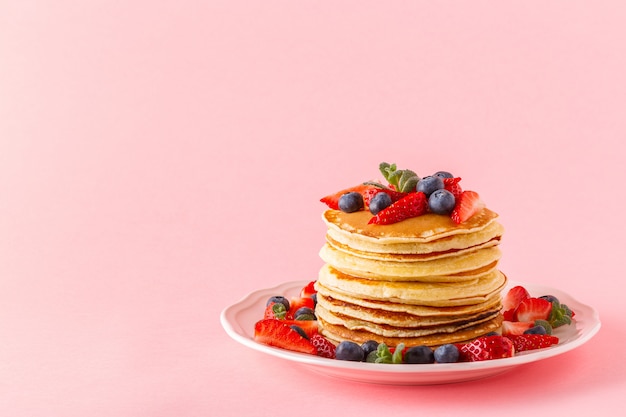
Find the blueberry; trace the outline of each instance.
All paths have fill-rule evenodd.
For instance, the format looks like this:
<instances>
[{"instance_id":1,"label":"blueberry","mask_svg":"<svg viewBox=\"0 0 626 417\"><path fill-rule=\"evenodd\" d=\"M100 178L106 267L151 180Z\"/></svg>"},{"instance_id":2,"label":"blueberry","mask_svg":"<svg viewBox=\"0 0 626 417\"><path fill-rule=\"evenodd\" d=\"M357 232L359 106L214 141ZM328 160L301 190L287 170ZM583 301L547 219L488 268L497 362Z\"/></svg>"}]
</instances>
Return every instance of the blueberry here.
<instances>
[{"instance_id":1,"label":"blueberry","mask_svg":"<svg viewBox=\"0 0 626 417\"><path fill-rule=\"evenodd\" d=\"M379 344L377 341L373 340L369 340L360 345L363 350L366 357L370 354L370 352L376 352Z\"/></svg>"},{"instance_id":2,"label":"blueberry","mask_svg":"<svg viewBox=\"0 0 626 417\"><path fill-rule=\"evenodd\" d=\"M547 332L545 328L543 326L539 325L536 325L531 328L523 332L525 334L538 334L543 335L547 334Z\"/></svg>"},{"instance_id":3,"label":"blueberry","mask_svg":"<svg viewBox=\"0 0 626 417\"><path fill-rule=\"evenodd\" d=\"M387 193L383 192L378 192L370 201L369 205L369 209L372 214L375 215L392 204L392 199Z\"/></svg>"},{"instance_id":4,"label":"blueberry","mask_svg":"<svg viewBox=\"0 0 626 417\"><path fill-rule=\"evenodd\" d=\"M429 207L432 212L438 214L448 214L454 209L455 205L455 198L453 194L449 191L444 189L438 189L431 194L428 201Z\"/></svg>"},{"instance_id":5,"label":"blueberry","mask_svg":"<svg viewBox=\"0 0 626 417\"><path fill-rule=\"evenodd\" d=\"M539 297L539 298L544 299L552 303L556 301L557 302L559 302L558 298L552 295L544 295Z\"/></svg>"},{"instance_id":6,"label":"blueberry","mask_svg":"<svg viewBox=\"0 0 626 417\"><path fill-rule=\"evenodd\" d=\"M420 192L420 191L429 196L436 190L444 188L444 184L442 178L434 176L428 176L419 180L416 187L416 191Z\"/></svg>"},{"instance_id":7,"label":"blueberry","mask_svg":"<svg viewBox=\"0 0 626 417\"><path fill-rule=\"evenodd\" d=\"M361 194L353 191L342 195L339 199L338 205L340 210L344 212L349 213L355 212L361 210L364 206L364 202L363 198Z\"/></svg>"},{"instance_id":8,"label":"blueberry","mask_svg":"<svg viewBox=\"0 0 626 417\"><path fill-rule=\"evenodd\" d=\"M491 331L484 335L485 336L496 336L500 335L499 333L495 331Z\"/></svg>"},{"instance_id":9,"label":"blueberry","mask_svg":"<svg viewBox=\"0 0 626 417\"><path fill-rule=\"evenodd\" d=\"M336 355L336 359L340 360L353 361L359 362L364 360L365 356L364 351L361 346L356 343L349 341L342 341L337 345L335 355Z\"/></svg>"},{"instance_id":10,"label":"blueberry","mask_svg":"<svg viewBox=\"0 0 626 417\"><path fill-rule=\"evenodd\" d=\"M318 305L317 304L317 293L315 293L310 296L310 297L313 301L314 302L314 306Z\"/></svg>"},{"instance_id":11,"label":"blueberry","mask_svg":"<svg viewBox=\"0 0 626 417\"><path fill-rule=\"evenodd\" d=\"M451 172L443 171L439 171L432 175L434 176L442 178L454 178L453 174L449 173Z\"/></svg>"},{"instance_id":12,"label":"blueberry","mask_svg":"<svg viewBox=\"0 0 626 417\"><path fill-rule=\"evenodd\" d=\"M305 331L300 327L296 325L290 325L290 328L294 330L298 333L304 338L308 340L309 338Z\"/></svg>"},{"instance_id":13,"label":"blueberry","mask_svg":"<svg viewBox=\"0 0 626 417\"><path fill-rule=\"evenodd\" d=\"M429 346L421 345L419 346L415 346L407 349L404 355L404 362L408 364L429 364L434 362L434 355L432 350Z\"/></svg>"},{"instance_id":14,"label":"blueberry","mask_svg":"<svg viewBox=\"0 0 626 417\"><path fill-rule=\"evenodd\" d=\"M287 311L290 309L290 305L288 299L282 296L271 296L267 301L266 306L273 302L276 303L282 303L285 307Z\"/></svg>"},{"instance_id":15,"label":"blueberry","mask_svg":"<svg viewBox=\"0 0 626 417\"><path fill-rule=\"evenodd\" d=\"M456 363L459 359L459 351L457 347L453 344L444 344L435 349L434 354L435 361L438 363Z\"/></svg>"},{"instance_id":16,"label":"blueberry","mask_svg":"<svg viewBox=\"0 0 626 417\"><path fill-rule=\"evenodd\" d=\"M316 320L316 316L315 315L314 310L308 307L299 307L294 314L294 319L297 320Z\"/></svg>"}]
</instances>

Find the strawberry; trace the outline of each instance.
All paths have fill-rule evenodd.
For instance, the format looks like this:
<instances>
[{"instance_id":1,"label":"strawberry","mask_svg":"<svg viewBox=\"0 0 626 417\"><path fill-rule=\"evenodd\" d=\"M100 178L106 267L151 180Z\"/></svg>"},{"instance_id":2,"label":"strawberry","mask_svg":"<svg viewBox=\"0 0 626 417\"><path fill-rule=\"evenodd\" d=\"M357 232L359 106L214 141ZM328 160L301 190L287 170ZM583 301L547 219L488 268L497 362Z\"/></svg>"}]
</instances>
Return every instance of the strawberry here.
<instances>
[{"instance_id":1,"label":"strawberry","mask_svg":"<svg viewBox=\"0 0 626 417\"><path fill-rule=\"evenodd\" d=\"M366 190L362 193L364 200L364 205L369 206L372 198L380 192L384 192L390 196L393 203L404 197L409 193L400 192L390 188L385 188L375 186Z\"/></svg>"},{"instance_id":2,"label":"strawberry","mask_svg":"<svg viewBox=\"0 0 626 417\"><path fill-rule=\"evenodd\" d=\"M266 307L264 313L264 319L278 319L282 320L285 319L287 311L283 303L270 302Z\"/></svg>"},{"instance_id":3,"label":"strawberry","mask_svg":"<svg viewBox=\"0 0 626 417\"><path fill-rule=\"evenodd\" d=\"M283 320L282 322L290 326L296 325L302 329L309 339L314 335L318 333L319 329L318 326L318 322L315 320Z\"/></svg>"},{"instance_id":4,"label":"strawberry","mask_svg":"<svg viewBox=\"0 0 626 417\"><path fill-rule=\"evenodd\" d=\"M293 319L295 314L299 308L304 307L308 307L314 310L315 304L314 300L310 297L294 297L290 299L289 305L290 303L290 308L286 316L287 319Z\"/></svg>"},{"instance_id":5,"label":"strawberry","mask_svg":"<svg viewBox=\"0 0 626 417\"><path fill-rule=\"evenodd\" d=\"M330 341L320 334L316 332L310 339L311 343L316 347L318 356L334 359L335 355L336 347Z\"/></svg>"},{"instance_id":6,"label":"strawberry","mask_svg":"<svg viewBox=\"0 0 626 417\"><path fill-rule=\"evenodd\" d=\"M371 224L385 225L395 223L410 218L422 215L428 212L428 199L423 192L412 192L379 212L376 216L372 217L369 222Z\"/></svg>"},{"instance_id":7,"label":"strawberry","mask_svg":"<svg viewBox=\"0 0 626 417\"><path fill-rule=\"evenodd\" d=\"M358 192L362 194L366 191L378 187L368 184L364 183L348 188L344 189L335 193L328 195L320 199L320 201L326 204L330 208L335 210L339 210L339 200L341 196L349 192Z\"/></svg>"},{"instance_id":8,"label":"strawberry","mask_svg":"<svg viewBox=\"0 0 626 417\"><path fill-rule=\"evenodd\" d=\"M459 224L464 222L486 206L480 198L479 194L473 191L463 191L457 200L455 206L450 215L454 223Z\"/></svg>"},{"instance_id":9,"label":"strawberry","mask_svg":"<svg viewBox=\"0 0 626 417\"><path fill-rule=\"evenodd\" d=\"M463 191L459 183L461 179L460 177L455 177L453 178L443 178L444 185L444 189L448 190L449 191L454 195L455 199L458 199Z\"/></svg>"},{"instance_id":10,"label":"strawberry","mask_svg":"<svg viewBox=\"0 0 626 417\"><path fill-rule=\"evenodd\" d=\"M480 337L468 343L457 345L460 354L459 361L480 361L512 357L514 354L514 349L513 342L506 337L498 335L486 336Z\"/></svg>"},{"instance_id":11,"label":"strawberry","mask_svg":"<svg viewBox=\"0 0 626 417\"><path fill-rule=\"evenodd\" d=\"M552 303L544 299L532 297L522 300L515 310L514 315L515 321L526 322L535 322L535 320L549 320L552 307Z\"/></svg>"},{"instance_id":12,"label":"strawberry","mask_svg":"<svg viewBox=\"0 0 626 417\"><path fill-rule=\"evenodd\" d=\"M504 311L515 309L521 302L523 300L530 297L530 293L522 286L516 286L511 288L503 298L502 301L502 307Z\"/></svg>"},{"instance_id":13,"label":"strawberry","mask_svg":"<svg viewBox=\"0 0 626 417\"><path fill-rule=\"evenodd\" d=\"M264 319L259 321L255 324L254 335L254 340L260 343L293 351L317 355L317 349L310 341L303 337L296 331L280 320L270 319Z\"/></svg>"},{"instance_id":14,"label":"strawberry","mask_svg":"<svg viewBox=\"0 0 626 417\"><path fill-rule=\"evenodd\" d=\"M555 336L539 334L524 334L520 335L512 335L507 337L512 341L516 352L520 352L524 351L544 348L549 347L553 345L558 344L559 338Z\"/></svg>"},{"instance_id":15,"label":"strawberry","mask_svg":"<svg viewBox=\"0 0 626 417\"><path fill-rule=\"evenodd\" d=\"M301 289L300 296L302 298L309 298L316 294L317 292L314 287L316 281L310 281L306 286Z\"/></svg>"},{"instance_id":16,"label":"strawberry","mask_svg":"<svg viewBox=\"0 0 626 417\"><path fill-rule=\"evenodd\" d=\"M502 323L502 336L518 335L522 334L527 330L535 326L534 322L520 322L504 320Z\"/></svg>"}]
</instances>

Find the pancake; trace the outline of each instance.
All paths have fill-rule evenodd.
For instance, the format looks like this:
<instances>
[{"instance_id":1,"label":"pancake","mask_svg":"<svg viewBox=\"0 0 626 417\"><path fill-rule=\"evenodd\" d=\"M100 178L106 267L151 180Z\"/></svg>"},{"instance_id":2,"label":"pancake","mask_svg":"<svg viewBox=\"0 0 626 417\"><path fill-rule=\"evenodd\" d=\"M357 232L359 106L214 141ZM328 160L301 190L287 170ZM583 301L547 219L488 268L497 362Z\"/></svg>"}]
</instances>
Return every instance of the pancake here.
<instances>
[{"instance_id":1,"label":"pancake","mask_svg":"<svg viewBox=\"0 0 626 417\"><path fill-rule=\"evenodd\" d=\"M330 302L338 303L342 302L348 305L356 306L358 308L366 308L392 312L400 314L410 314L419 317L424 320L434 317L443 321L446 317L453 317L465 315L472 315L495 307L500 308L501 302L500 295L497 291L483 303L445 307L438 307L400 303L395 303L385 300L376 300L356 297L330 290L317 282L315 286L318 296L318 300L326 300Z\"/></svg>"},{"instance_id":2,"label":"pancake","mask_svg":"<svg viewBox=\"0 0 626 417\"><path fill-rule=\"evenodd\" d=\"M372 324L390 326L397 328L422 329L437 329L444 325L453 326L460 326L470 323L476 323L481 320L497 315L501 307L500 303L493 304L484 310L478 311L472 314L440 315L421 316L405 312L364 307L357 304L352 304L318 294L317 300L319 307L319 315L330 322L334 321L329 316L341 317L347 328L355 328L361 322L366 322L365 328Z\"/></svg>"},{"instance_id":3,"label":"pancake","mask_svg":"<svg viewBox=\"0 0 626 417\"><path fill-rule=\"evenodd\" d=\"M343 273L326 263L321 269L318 276L318 283L336 292L353 296L357 298L361 298L437 307L445 307L483 303L495 293L501 291L506 284L506 277L498 270L494 270L477 279L453 283L449 282L416 282L394 281L378 281L351 276Z\"/></svg>"},{"instance_id":4,"label":"pancake","mask_svg":"<svg viewBox=\"0 0 626 417\"><path fill-rule=\"evenodd\" d=\"M362 277L394 280L395 279L422 281L437 281L439 276L446 276L470 271L483 267L499 260L501 256L501 250L496 246L488 247L471 251L457 256L424 260L419 260L412 262L392 260L391 255L388 260L373 259L357 256L338 250L327 243L321 249L319 255L326 263L345 273Z\"/></svg>"},{"instance_id":5,"label":"pancake","mask_svg":"<svg viewBox=\"0 0 626 417\"><path fill-rule=\"evenodd\" d=\"M403 342L407 346L413 346L424 345L434 347L449 343L461 343L469 341L493 331L499 330L502 322L502 318L499 314L496 318L459 330L449 333L439 333L428 335L412 337L393 337L377 335L366 330L351 330L342 325L331 324L319 317L320 333L333 342L338 343L345 340L349 340L361 344L369 340L375 340L380 343L384 343L390 347L394 347Z\"/></svg>"}]
</instances>

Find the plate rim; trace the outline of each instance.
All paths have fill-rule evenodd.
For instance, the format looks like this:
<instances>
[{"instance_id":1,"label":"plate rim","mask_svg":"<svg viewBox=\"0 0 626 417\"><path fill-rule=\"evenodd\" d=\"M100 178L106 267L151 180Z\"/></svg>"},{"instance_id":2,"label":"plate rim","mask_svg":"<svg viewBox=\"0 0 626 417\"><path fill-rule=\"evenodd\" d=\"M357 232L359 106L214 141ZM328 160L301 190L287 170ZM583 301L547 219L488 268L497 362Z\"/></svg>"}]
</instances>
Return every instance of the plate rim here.
<instances>
[{"instance_id":1,"label":"plate rim","mask_svg":"<svg viewBox=\"0 0 626 417\"><path fill-rule=\"evenodd\" d=\"M287 294L297 291L306 285L311 280L295 280L281 283L271 287L263 288L252 291L242 297L236 302L224 308L220 314L220 321L227 334L236 341L257 351L304 365L312 366L318 372L343 370L353 372L362 372L371 375L386 375L390 374L422 376L434 374L461 373L492 370L496 373L504 372L509 368L557 356L581 346L588 341L600 330L601 324L598 312L594 308L579 301L562 290L538 284L509 281L502 292L516 285L522 285L532 293L552 294L570 306L576 313L575 323L581 325L576 338L553 347L518 354L514 357L480 362L467 362L448 364L424 364L420 365L408 364L381 364L335 360L302 353L294 352L258 343L253 339L236 319L236 315L250 309L260 309L258 303L260 298L268 294ZM263 317L261 312L259 318Z\"/></svg>"}]
</instances>

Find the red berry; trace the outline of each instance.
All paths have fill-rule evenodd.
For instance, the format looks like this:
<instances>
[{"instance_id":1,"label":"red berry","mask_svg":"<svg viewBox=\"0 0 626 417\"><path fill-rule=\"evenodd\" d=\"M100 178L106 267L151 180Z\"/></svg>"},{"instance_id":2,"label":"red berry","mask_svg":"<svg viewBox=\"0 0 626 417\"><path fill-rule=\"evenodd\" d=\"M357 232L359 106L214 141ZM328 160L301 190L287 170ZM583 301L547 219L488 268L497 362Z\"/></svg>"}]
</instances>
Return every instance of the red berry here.
<instances>
[{"instance_id":1,"label":"red berry","mask_svg":"<svg viewBox=\"0 0 626 417\"><path fill-rule=\"evenodd\" d=\"M520 335L512 335L507 337L512 341L516 352L520 352L524 351L544 348L549 347L553 345L558 344L559 338L555 336L550 335L536 334L524 334Z\"/></svg>"},{"instance_id":2,"label":"red berry","mask_svg":"<svg viewBox=\"0 0 626 417\"><path fill-rule=\"evenodd\" d=\"M266 307L264 313L264 319L285 319L287 312L284 305L282 303L270 302Z\"/></svg>"},{"instance_id":3,"label":"red berry","mask_svg":"<svg viewBox=\"0 0 626 417\"><path fill-rule=\"evenodd\" d=\"M293 351L317 355L317 349L310 341L303 337L296 331L287 325L284 321L272 319L264 319L259 321L255 325L254 334L254 338L257 342L268 345Z\"/></svg>"},{"instance_id":4,"label":"red berry","mask_svg":"<svg viewBox=\"0 0 626 417\"><path fill-rule=\"evenodd\" d=\"M530 297L530 293L522 286L516 286L511 288L503 298L502 301L502 307L503 311L507 311L516 309L519 304L525 299Z\"/></svg>"},{"instance_id":5,"label":"red berry","mask_svg":"<svg viewBox=\"0 0 626 417\"><path fill-rule=\"evenodd\" d=\"M310 281L306 286L301 289L300 296L302 298L309 298L312 296L317 293L314 286L316 281Z\"/></svg>"},{"instance_id":6,"label":"red berry","mask_svg":"<svg viewBox=\"0 0 626 417\"><path fill-rule=\"evenodd\" d=\"M454 208L450 215L454 223L459 224L464 222L470 218L484 207L485 205L480 198L479 194L473 191L463 191L457 200Z\"/></svg>"},{"instance_id":7,"label":"red berry","mask_svg":"<svg viewBox=\"0 0 626 417\"><path fill-rule=\"evenodd\" d=\"M313 335L310 339L311 343L316 347L317 351L317 355L327 358L334 359L335 357L335 352L336 348L334 344L333 344L319 333Z\"/></svg>"},{"instance_id":8,"label":"red berry","mask_svg":"<svg viewBox=\"0 0 626 417\"><path fill-rule=\"evenodd\" d=\"M423 192L414 192L409 194L382 210L375 216L370 219L369 223L383 225L391 224L410 218L422 215L428 212L428 199Z\"/></svg>"},{"instance_id":9,"label":"red berry","mask_svg":"<svg viewBox=\"0 0 626 417\"><path fill-rule=\"evenodd\" d=\"M295 313L302 307L306 307L314 309L315 305L314 300L310 297L294 297L290 299L289 305L290 303L290 308L287 313L286 318L291 320L295 317Z\"/></svg>"},{"instance_id":10,"label":"red berry","mask_svg":"<svg viewBox=\"0 0 626 417\"><path fill-rule=\"evenodd\" d=\"M534 327L534 322L519 322L504 320L502 323L502 335L505 336L516 335L520 335L530 328Z\"/></svg>"},{"instance_id":11,"label":"red berry","mask_svg":"<svg viewBox=\"0 0 626 417\"><path fill-rule=\"evenodd\" d=\"M392 189L391 188L387 189L382 188L373 186L375 187L366 190L362 193L364 200L364 205L369 206L372 198L380 192L384 192L390 196L392 202L395 202L407 195L407 193L400 192Z\"/></svg>"},{"instance_id":12,"label":"red berry","mask_svg":"<svg viewBox=\"0 0 626 417\"><path fill-rule=\"evenodd\" d=\"M449 191L454 195L455 199L458 199L463 191L459 183L461 179L460 177L455 177L453 178L443 178L444 185L444 189L448 190Z\"/></svg>"},{"instance_id":13,"label":"red berry","mask_svg":"<svg viewBox=\"0 0 626 417\"><path fill-rule=\"evenodd\" d=\"M480 361L512 357L514 354L514 349L512 341L505 337L497 335L492 336L484 336L476 339L468 343L458 345L461 361Z\"/></svg>"},{"instance_id":14,"label":"red berry","mask_svg":"<svg viewBox=\"0 0 626 417\"><path fill-rule=\"evenodd\" d=\"M344 189L335 193L328 195L320 199L320 201L326 204L330 208L335 210L339 210L339 200L341 196L349 192L357 192L363 195L366 191L375 188L379 188L369 184L360 184L358 185Z\"/></svg>"},{"instance_id":15,"label":"red berry","mask_svg":"<svg viewBox=\"0 0 626 417\"><path fill-rule=\"evenodd\" d=\"M552 307L552 303L544 299L531 297L522 300L515 310L514 317L515 321L526 322L534 322L537 320L549 320Z\"/></svg>"}]
</instances>

